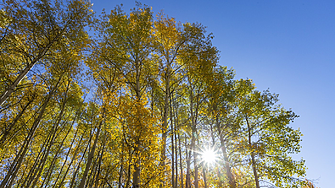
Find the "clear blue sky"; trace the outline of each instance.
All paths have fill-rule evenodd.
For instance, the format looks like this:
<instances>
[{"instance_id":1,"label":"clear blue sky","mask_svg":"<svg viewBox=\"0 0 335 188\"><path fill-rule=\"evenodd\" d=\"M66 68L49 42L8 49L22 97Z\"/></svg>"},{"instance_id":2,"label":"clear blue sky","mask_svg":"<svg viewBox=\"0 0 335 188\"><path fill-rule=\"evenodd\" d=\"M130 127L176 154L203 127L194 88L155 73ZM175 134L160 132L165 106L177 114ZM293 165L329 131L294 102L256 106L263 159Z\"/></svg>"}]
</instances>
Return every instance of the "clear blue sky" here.
<instances>
[{"instance_id":1,"label":"clear blue sky","mask_svg":"<svg viewBox=\"0 0 335 188\"><path fill-rule=\"evenodd\" d=\"M249 78L253 80L260 91L269 88L271 92L278 93L280 97L280 101L285 108L290 108L300 116L292 125L296 128L300 128L303 134L302 151L298 158L303 157L306 161L308 179L318 179L317 187L326 188L334 188L335 164L335 126L333 118L335 117L335 102L334 98L335 86L335 0L215 0L202 1L198 0L171 0L167 1L155 0L142 0L141 3L152 6L154 14L164 9L164 13L182 22L199 22L206 26L208 32L212 32L215 37L213 43L221 52L220 64L225 66L232 67L236 70L236 78ZM112 1L106 0L90 0L94 4L93 9L99 14L104 7L107 13L117 5L122 3L125 11L127 11L135 6L135 0L116 0Z\"/></svg>"}]
</instances>

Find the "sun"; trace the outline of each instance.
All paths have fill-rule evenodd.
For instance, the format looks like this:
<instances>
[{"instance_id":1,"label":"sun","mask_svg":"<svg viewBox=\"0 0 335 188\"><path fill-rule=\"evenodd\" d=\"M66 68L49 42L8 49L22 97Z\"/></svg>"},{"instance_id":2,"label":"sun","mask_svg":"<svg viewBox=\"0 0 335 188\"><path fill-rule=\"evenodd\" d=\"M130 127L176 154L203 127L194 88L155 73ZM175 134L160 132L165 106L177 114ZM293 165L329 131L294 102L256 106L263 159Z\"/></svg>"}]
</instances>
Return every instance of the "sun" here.
<instances>
[{"instance_id":1,"label":"sun","mask_svg":"<svg viewBox=\"0 0 335 188\"><path fill-rule=\"evenodd\" d=\"M205 162L208 166L211 165L213 165L216 161L218 159L216 151L212 148L206 148L208 149L204 149L201 153L201 159L202 159L201 161Z\"/></svg>"}]
</instances>

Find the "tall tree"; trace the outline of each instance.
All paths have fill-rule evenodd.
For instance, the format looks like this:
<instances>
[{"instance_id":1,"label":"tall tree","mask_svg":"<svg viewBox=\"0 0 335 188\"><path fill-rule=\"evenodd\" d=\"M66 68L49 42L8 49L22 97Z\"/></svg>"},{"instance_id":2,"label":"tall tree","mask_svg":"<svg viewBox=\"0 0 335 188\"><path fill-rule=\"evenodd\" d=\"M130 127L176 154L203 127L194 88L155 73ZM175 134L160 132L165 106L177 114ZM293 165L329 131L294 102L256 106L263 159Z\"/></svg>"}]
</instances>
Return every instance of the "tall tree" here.
<instances>
[{"instance_id":1,"label":"tall tree","mask_svg":"<svg viewBox=\"0 0 335 188\"><path fill-rule=\"evenodd\" d=\"M117 71L121 77L123 89L121 89L123 105L122 115L128 128L126 136L124 138L128 144L132 157L129 158L132 171L129 167L128 180L132 177L132 181L133 187L139 187L141 183L143 185L149 183L145 181L140 182L141 170L145 179L145 173L150 165L141 158L146 157L147 153L154 151L152 145L157 144L157 138L149 136L153 133L157 134L155 129L157 128L155 115L146 106L150 100L148 97L150 88L149 80L152 74L152 70L155 66L151 58L151 54L153 53L152 30L153 23L152 18L152 13L149 7L139 5L128 15L124 13L120 7L115 8L110 15L105 15L105 21L103 22L101 31L104 36L104 40L100 43L103 57L112 69L112 71ZM152 151L148 150L149 145ZM125 109L126 106L131 108ZM153 177L147 178L152 179Z\"/></svg>"},{"instance_id":2,"label":"tall tree","mask_svg":"<svg viewBox=\"0 0 335 188\"><path fill-rule=\"evenodd\" d=\"M277 186L282 187L301 187L305 182L298 179L305 174L304 160L294 161L290 155L299 152L301 147L299 143L301 140L301 134L299 130L295 130L287 125L291 122L298 116L290 110L286 110L282 107L275 104L278 100L278 95L269 93L269 91L261 92L254 90L249 94L245 95L240 104L241 115L243 116L245 124L244 130L246 135L245 143L246 145L244 149L250 158L250 162L254 176L256 187L260 187L259 183L261 179L268 180Z\"/></svg>"},{"instance_id":3,"label":"tall tree","mask_svg":"<svg viewBox=\"0 0 335 188\"><path fill-rule=\"evenodd\" d=\"M126 13L119 5L109 13L104 12L96 18L88 1L76 0L27 0L3 1L0 10L0 163L0 187L116 187L120 188L151 187L247 187L260 187L264 184L279 187L314 187L309 181L304 179L305 173L304 160L293 160L291 155L300 152L301 133L288 125L298 116L277 104L278 96L267 91L260 92L255 89L255 84L249 79L234 80L234 70L218 65L219 51L212 43L213 35L208 33L202 24L178 23L174 19L160 12L155 18L150 7L137 3L135 8ZM211 154L217 161L211 165L204 158L207 147L215 152ZM86 25L93 29L94 36L88 36Z\"/></svg>"},{"instance_id":4,"label":"tall tree","mask_svg":"<svg viewBox=\"0 0 335 188\"><path fill-rule=\"evenodd\" d=\"M211 39L213 39L212 34L205 36L205 27L201 25L197 24L185 24L184 26L186 31L190 38L187 43L187 44L182 53L180 60L185 64L185 68L186 84L188 88L187 95L188 95L189 107L191 134L191 150L193 151L193 155L195 179L195 187L197 188L199 185L198 181L199 176L198 163L198 152L199 148L196 147L196 143L198 138L198 129L197 131L199 113L204 96L204 91L206 80L215 67L217 62L218 52L216 48L212 46Z\"/></svg>"},{"instance_id":5,"label":"tall tree","mask_svg":"<svg viewBox=\"0 0 335 188\"><path fill-rule=\"evenodd\" d=\"M58 54L59 50L65 47L72 50L76 53L80 53L80 50L85 47L87 35L84 29L91 14L89 10L89 4L82 1L69 1L66 5L61 1L51 1L47 0L39 1L31 1L22 0L18 1L3 1L1 9L1 14L3 26L0 27L2 36L0 45L1 51L1 67L3 75L0 99L0 106L2 106L7 99L17 88L20 83L36 64L42 64L43 61L48 67L48 63L54 63L49 61L45 62L45 59L51 59Z\"/></svg>"}]
</instances>

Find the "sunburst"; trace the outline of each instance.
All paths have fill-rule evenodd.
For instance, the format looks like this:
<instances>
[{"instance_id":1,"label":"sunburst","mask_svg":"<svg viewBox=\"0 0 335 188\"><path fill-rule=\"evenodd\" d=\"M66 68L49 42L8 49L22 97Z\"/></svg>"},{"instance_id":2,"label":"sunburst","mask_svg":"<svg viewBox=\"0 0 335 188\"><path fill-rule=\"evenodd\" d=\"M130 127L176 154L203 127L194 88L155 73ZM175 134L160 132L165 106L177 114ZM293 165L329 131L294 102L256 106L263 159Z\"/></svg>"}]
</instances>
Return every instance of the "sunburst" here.
<instances>
[{"instance_id":1,"label":"sunburst","mask_svg":"<svg viewBox=\"0 0 335 188\"><path fill-rule=\"evenodd\" d=\"M218 156L217 151L214 150L214 148L209 147L204 149L200 152L201 162L204 162L209 168L209 166L213 166L216 162L218 160Z\"/></svg>"}]
</instances>

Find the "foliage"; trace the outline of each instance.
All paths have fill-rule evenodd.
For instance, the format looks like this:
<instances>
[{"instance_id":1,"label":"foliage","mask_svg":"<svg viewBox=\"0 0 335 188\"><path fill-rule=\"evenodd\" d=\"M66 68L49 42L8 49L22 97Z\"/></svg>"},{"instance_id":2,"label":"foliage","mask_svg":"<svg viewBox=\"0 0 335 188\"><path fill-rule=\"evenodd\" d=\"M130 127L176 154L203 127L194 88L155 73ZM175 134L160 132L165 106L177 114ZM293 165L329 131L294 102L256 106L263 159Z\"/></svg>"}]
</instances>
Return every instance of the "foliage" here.
<instances>
[{"instance_id":1,"label":"foliage","mask_svg":"<svg viewBox=\"0 0 335 188\"><path fill-rule=\"evenodd\" d=\"M301 132L289 126L298 115L278 104L278 96L267 91L259 92L250 79L234 80L234 70L218 65L219 51L212 43L213 35L207 34L204 25L192 23L180 23L161 12L155 17L150 7L138 3L128 14L119 5L109 13L104 12L97 18L87 1L31 0L2 1L0 12L0 91L1 95L0 102L0 187L125 187L186 187L258 187L262 184L274 187L315 187L312 183L305 179L305 165L303 159L296 161L291 157L300 151ZM216 150L216 162L212 166L202 160L201 153L207 146ZM93 29L94 36L88 36L87 28Z\"/></svg>"}]
</instances>

